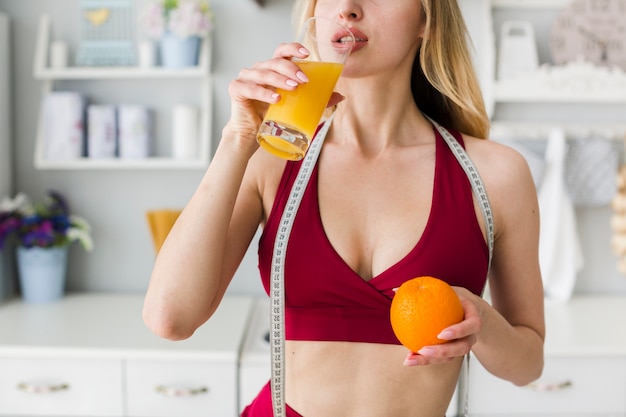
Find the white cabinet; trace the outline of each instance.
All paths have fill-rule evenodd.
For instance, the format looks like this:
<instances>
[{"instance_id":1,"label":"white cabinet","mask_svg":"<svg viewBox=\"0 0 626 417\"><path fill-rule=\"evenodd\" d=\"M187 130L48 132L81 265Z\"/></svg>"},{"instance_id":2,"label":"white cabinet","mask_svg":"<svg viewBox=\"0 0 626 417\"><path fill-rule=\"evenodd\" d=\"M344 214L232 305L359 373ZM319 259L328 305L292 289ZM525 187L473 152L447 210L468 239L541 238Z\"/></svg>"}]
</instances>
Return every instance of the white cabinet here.
<instances>
[{"instance_id":1,"label":"white cabinet","mask_svg":"<svg viewBox=\"0 0 626 417\"><path fill-rule=\"evenodd\" d=\"M141 316L143 297L137 295L72 294L61 301L47 304L26 304L17 299L0 305L0 416L137 417L190 417L201 416L238 417L238 367L239 353L253 300L248 297L225 297L217 312L187 340L174 342L162 339L153 334L144 326Z\"/></svg>"},{"instance_id":2,"label":"white cabinet","mask_svg":"<svg viewBox=\"0 0 626 417\"><path fill-rule=\"evenodd\" d=\"M137 417L149 416L156 417L181 416L190 417L221 416L233 416L233 403L237 398L236 391L237 379L230 361L168 360L140 359L126 360L125 372L128 416Z\"/></svg>"},{"instance_id":3,"label":"white cabinet","mask_svg":"<svg viewBox=\"0 0 626 417\"><path fill-rule=\"evenodd\" d=\"M117 359L74 359L70 356L54 358L30 358L26 357L10 358L0 358L0 415L21 415L44 416L52 413L67 416L121 416L123 412L122 390L120 384L122 380L122 361Z\"/></svg>"},{"instance_id":4,"label":"white cabinet","mask_svg":"<svg viewBox=\"0 0 626 417\"><path fill-rule=\"evenodd\" d=\"M54 90L57 83L86 83L91 85L99 81L126 83L128 90L137 85L149 82L150 86L143 89L138 95L143 95L143 101L151 99L145 95L160 94L164 84L176 81L183 83L188 87L190 83L194 92L200 95L199 104L200 121L197 159L173 159L167 151L144 159L96 159L82 158L73 160L53 161L44 158L42 133L40 121L35 148L35 167L41 169L202 169L209 165L211 150L212 81L210 76L211 40L210 35L202 42L198 65L194 67L173 69L161 67L144 68L136 67L80 67L52 68L47 64L50 41L51 23L49 17L44 15L40 19L33 69L34 77L43 81L42 96ZM162 110L154 117L171 119L171 111ZM164 133L157 130L154 135L158 137ZM167 142L167 138L162 138L161 142ZM73 90L71 85L68 89Z\"/></svg>"},{"instance_id":5,"label":"white cabinet","mask_svg":"<svg viewBox=\"0 0 626 417\"><path fill-rule=\"evenodd\" d=\"M557 417L626 417L626 327L624 321L626 314L626 297L578 297L565 304L546 304L546 322L545 365L543 374L539 380L525 387L519 387L499 379L488 373L473 356L470 363L469 382L469 408L471 417L524 417L528 416Z\"/></svg>"}]
</instances>

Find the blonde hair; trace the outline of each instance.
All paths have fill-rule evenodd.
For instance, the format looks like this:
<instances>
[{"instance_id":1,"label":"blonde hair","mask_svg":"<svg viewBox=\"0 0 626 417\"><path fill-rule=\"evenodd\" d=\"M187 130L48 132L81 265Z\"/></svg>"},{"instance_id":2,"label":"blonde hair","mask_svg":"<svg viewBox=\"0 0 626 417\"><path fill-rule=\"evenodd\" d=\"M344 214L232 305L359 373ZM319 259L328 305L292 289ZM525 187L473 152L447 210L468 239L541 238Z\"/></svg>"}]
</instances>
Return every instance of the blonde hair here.
<instances>
[{"instance_id":1,"label":"blonde hair","mask_svg":"<svg viewBox=\"0 0 626 417\"><path fill-rule=\"evenodd\" d=\"M442 125L466 134L480 138L487 138L489 130L489 118L486 111L479 83L473 65L469 48L469 35L460 9L456 0L420 0L425 21L425 28L422 44L415 58L412 74L411 87L414 99L419 109ZM317 0L295 0L293 11L294 27L299 31L307 18L313 16Z\"/></svg>"}]
</instances>

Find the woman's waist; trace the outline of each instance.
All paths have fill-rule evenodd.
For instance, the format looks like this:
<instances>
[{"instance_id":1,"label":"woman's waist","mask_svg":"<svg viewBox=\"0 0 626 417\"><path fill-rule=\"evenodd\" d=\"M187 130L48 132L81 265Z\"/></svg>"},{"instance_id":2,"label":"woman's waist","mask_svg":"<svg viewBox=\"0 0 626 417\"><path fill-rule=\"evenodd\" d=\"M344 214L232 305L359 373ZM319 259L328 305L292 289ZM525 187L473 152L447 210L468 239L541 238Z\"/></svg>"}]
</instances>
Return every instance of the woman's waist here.
<instances>
[{"instance_id":1,"label":"woman's waist","mask_svg":"<svg viewBox=\"0 0 626 417\"><path fill-rule=\"evenodd\" d=\"M402 365L408 351L404 346L372 343L301 341L287 340L286 345L287 358L286 369L286 383L287 403L304 416L340 415L345 416L401 416L414 415L439 417L444 415L457 383L462 358L444 364L421 367L409 367Z\"/></svg>"}]
</instances>

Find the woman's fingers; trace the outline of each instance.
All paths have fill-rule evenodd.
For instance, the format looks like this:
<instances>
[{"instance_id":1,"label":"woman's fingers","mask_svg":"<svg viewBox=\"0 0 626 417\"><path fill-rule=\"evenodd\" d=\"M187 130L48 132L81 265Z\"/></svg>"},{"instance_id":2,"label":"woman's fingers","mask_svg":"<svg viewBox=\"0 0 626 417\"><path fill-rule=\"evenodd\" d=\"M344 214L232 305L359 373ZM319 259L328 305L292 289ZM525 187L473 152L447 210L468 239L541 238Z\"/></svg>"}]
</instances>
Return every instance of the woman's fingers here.
<instances>
[{"instance_id":1,"label":"woman's fingers","mask_svg":"<svg viewBox=\"0 0 626 417\"><path fill-rule=\"evenodd\" d=\"M236 101L255 100L270 103L277 102L279 98L276 89L293 90L300 84L308 82L308 78L295 63L289 60L294 57L301 58L308 56L308 51L299 44L295 43L286 43L278 46L272 59L260 62L249 68L242 69L235 80L229 85L229 93Z\"/></svg>"},{"instance_id":2,"label":"woman's fingers","mask_svg":"<svg viewBox=\"0 0 626 417\"><path fill-rule=\"evenodd\" d=\"M409 353L403 363L407 366L427 365L446 362L469 353L477 340L477 336L480 332L482 327L482 322L479 309L473 300L474 295L464 289L454 287L459 297L464 310L464 318L461 322L445 328L437 337L448 342L446 343L424 347L415 353Z\"/></svg>"},{"instance_id":3,"label":"woman's fingers","mask_svg":"<svg viewBox=\"0 0 626 417\"><path fill-rule=\"evenodd\" d=\"M302 59L307 57L311 53L302 44L295 42L291 42L289 43L282 43L278 45L273 54L273 58L285 58L289 59L293 57Z\"/></svg>"}]
</instances>

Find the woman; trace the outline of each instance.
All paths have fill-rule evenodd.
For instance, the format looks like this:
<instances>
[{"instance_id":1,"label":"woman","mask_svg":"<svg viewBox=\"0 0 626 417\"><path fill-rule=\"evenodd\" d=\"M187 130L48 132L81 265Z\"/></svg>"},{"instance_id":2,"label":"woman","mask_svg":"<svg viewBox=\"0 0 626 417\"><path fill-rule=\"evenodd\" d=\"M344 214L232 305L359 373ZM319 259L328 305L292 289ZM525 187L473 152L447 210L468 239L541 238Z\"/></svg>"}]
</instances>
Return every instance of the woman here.
<instances>
[{"instance_id":1,"label":"woman","mask_svg":"<svg viewBox=\"0 0 626 417\"><path fill-rule=\"evenodd\" d=\"M463 356L471 351L492 374L522 386L539 377L543 364L543 294L538 263L538 211L536 191L524 159L508 147L486 140L488 123L466 45L466 30L456 0L297 0L295 12L300 22L313 15L331 17L351 28L358 41L346 65L331 104L340 102L293 227L285 265L286 311L286 399L289 415L323 417L411 416L442 417L454 391ZM259 246L259 266L266 289L276 228L298 163L287 163L258 148L255 137L267 104L278 101L277 88L291 90L308 80L289 59L306 57L309 52L296 42L279 45L273 58L242 71L229 87L232 114L210 167L167 239L157 259L144 306L144 320L156 334L175 340L187 338L215 312L259 225L265 227ZM387 315L394 290L399 284L418 275L435 275L453 285L464 305L465 320L442 331L441 336L450 342L411 353L392 337ZM425 114L450 130L467 151L481 175L490 200L495 226L494 256L489 274L491 305L480 297L486 281L488 258L484 220L464 172ZM243 416L272 416L269 388L265 388Z\"/></svg>"}]
</instances>

